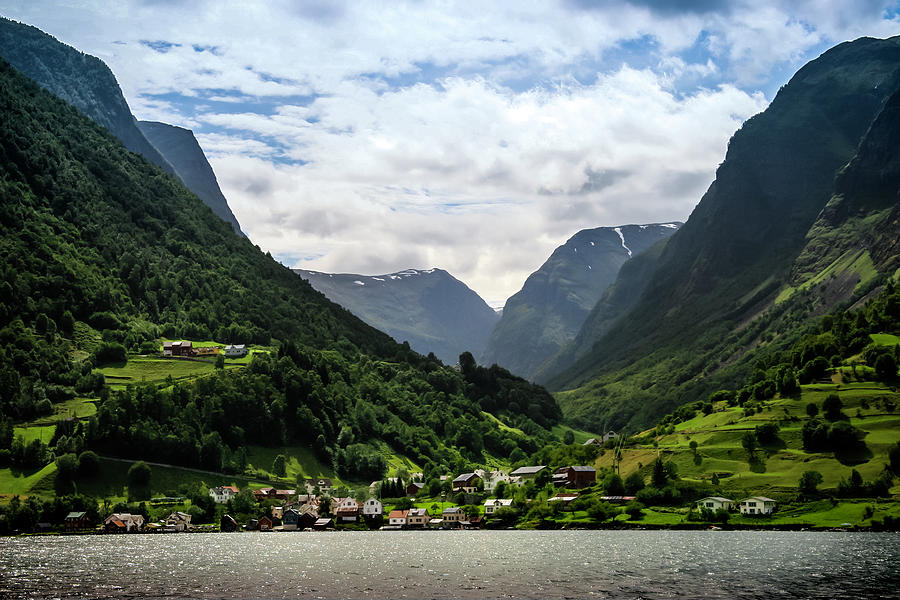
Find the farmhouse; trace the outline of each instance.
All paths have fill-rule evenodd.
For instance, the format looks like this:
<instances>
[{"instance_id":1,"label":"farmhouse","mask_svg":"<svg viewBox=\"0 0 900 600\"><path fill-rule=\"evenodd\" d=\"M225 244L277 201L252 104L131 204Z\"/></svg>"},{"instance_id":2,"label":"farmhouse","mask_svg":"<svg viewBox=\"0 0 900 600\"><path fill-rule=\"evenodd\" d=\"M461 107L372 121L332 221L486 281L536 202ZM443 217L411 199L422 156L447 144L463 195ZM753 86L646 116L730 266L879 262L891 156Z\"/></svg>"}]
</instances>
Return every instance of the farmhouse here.
<instances>
[{"instance_id":1,"label":"farmhouse","mask_svg":"<svg viewBox=\"0 0 900 600\"><path fill-rule=\"evenodd\" d=\"M744 515L769 515L774 511L776 502L772 499L764 497L752 497L741 501L740 506L740 512Z\"/></svg>"},{"instance_id":2,"label":"farmhouse","mask_svg":"<svg viewBox=\"0 0 900 600\"><path fill-rule=\"evenodd\" d=\"M337 521L342 523L349 522L354 522L358 519L360 512L360 505L354 498L349 497L341 499L339 498L333 500L333 510Z\"/></svg>"},{"instance_id":3,"label":"farmhouse","mask_svg":"<svg viewBox=\"0 0 900 600\"><path fill-rule=\"evenodd\" d=\"M408 510L394 510L389 513L389 525L402 526L406 525Z\"/></svg>"},{"instance_id":4,"label":"farmhouse","mask_svg":"<svg viewBox=\"0 0 900 600\"><path fill-rule=\"evenodd\" d=\"M64 522L66 531L74 531L82 529L87 529L91 527L92 523L86 512L82 511L80 512L69 512L65 518Z\"/></svg>"},{"instance_id":5,"label":"farmhouse","mask_svg":"<svg viewBox=\"0 0 900 600\"><path fill-rule=\"evenodd\" d=\"M511 476L520 478L523 480L532 480L542 471L547 467L542 465L540 466L524 466L512 471Z\"/></svg>"},{"instance_id":6,"label":"farmhouse","mask_svg":"<svg viewBox=\"0 0 900 600\"><path fill-rule=\"evenodd\" d=\"M134 515L126 513L111 513L104 521L104 530L108 533L131 533L140 531L144 523L144 518L141 514Z\"/></svg>"},{"instance_id":7,"label":"farmhouse","mask_svg":"<svg viewBox=\"0 0 900 600\"><path fill-rule=\"evenodd\" d=\"M503 508L511 508L513 500L511 499L490 499L484 502L484 515L491 515L495 513L498 509Z\"/></svg>"},{"instance_id":8,"label":"farmhouse","mask_svg":"<svg viewBox=\"0 0 900 600\"><path fill-rule=\"evenodd\" d=\"M580 489L581 488L589 487L596 482L596 471L594 467L586 466L568 466L557 469L554 473L552 480L554 485Z\"/></svg>"},{"instance_id":9,"label":"farmhouse","mask_svg":"<svg viewBox=\"0 0 900 600\"><path fill-rule=\"evenodd\" d=\"M240 344L238 345L227 345L225 348L225 356L228 358L239 358L247 355L249 351L245 344Z\"/></svg>"},{"instance_id":10,"label":"farmhouse","mask_svg":"<svg viewBox=\"0 0 900 600\"><path fill-rule=\"evenodd\" d=\"M414 496L418 494L424 487L424 483L420 482L411 482L406 488L406 496Z\"/></svg>"},{"instance_id":11,"label":"farmhouse","mask_svg":"<svg viewBox=\"0 0 900 600\"><path fill-rule=\"evenodd\" d=\"M426 508L413 508L408 510L406 522L406 525L410 527L423 527L427 525L430 519L430 516Z\"/></svg>"},{"instance_id":12,"label":"farmhouse","mask_svg":"<svg viewBox=\"0 0 900 600\"><path fill-rule=\"evenodd\" d=\"M383 507L382 503L378 500L374 498L369 498L363 505L363 516L368 517L383 516Z\"/></svg>"},{"instance_id":13,"label":"farmhouse","mask_svg":"<svg viewBox=\"0 0 900 600\"><path fill-rule=\"evenodd\" d=\"M722 509L729 511L733 509L734 501L723 497L707 497L698 501L696 505L698 509L708 509L712 511L716 511Z\"/></svg>"},{"instance_id":14,"label":"farmhouse","mask_svg":"<svg viewBox=\"0 0 900 600\"><path fill-rule=\"evenodd\" d=\"M194 351L191 341L180 341L170 342L168 341L163 343L163 356L176 356L189 357L194 355Z\"/></svg>"},{"instance_id":15,"label":"farmhouse","mask_svg":"<svg viewBox=\"0 0 900 600\"><path fill-rule=\"evenodd\" d=\"M234 498L239 493L239 489L234 486L220 486L218 487L210 488L209 493L214 502L223 504Z\"/></svg>"},{"instance_id":16,"label":"farmhouse","mask_svg":"<svg viewBox=\"0 0 900 600\"><path fill-rule=\"evenodd\" d=\"M460 492L473 493L477 491L480 480L477 474L473 472L461 474L452 481L452 492Z\"/></svg>"}]
</instances>

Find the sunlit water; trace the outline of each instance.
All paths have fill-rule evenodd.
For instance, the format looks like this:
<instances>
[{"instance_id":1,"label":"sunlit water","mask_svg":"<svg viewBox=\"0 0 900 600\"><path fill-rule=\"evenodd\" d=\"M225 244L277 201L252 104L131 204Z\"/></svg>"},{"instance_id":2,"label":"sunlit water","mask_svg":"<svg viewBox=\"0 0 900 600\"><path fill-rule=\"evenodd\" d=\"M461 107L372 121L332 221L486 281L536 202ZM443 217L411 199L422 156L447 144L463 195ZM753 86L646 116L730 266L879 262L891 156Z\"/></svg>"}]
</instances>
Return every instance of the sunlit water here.
<instances>
[{"instance_id":1,"label":"sunlit water","mask_svg":"<svg viewBox=\"0 0 900 600\"><path fill-rule=\"evenodd\" d=\"M900 535L865 533L630 531L491 532L319 532L0 538L0 597L49 598L465 598L842 598L900 598Z\"/></svg>"}]
</instances>

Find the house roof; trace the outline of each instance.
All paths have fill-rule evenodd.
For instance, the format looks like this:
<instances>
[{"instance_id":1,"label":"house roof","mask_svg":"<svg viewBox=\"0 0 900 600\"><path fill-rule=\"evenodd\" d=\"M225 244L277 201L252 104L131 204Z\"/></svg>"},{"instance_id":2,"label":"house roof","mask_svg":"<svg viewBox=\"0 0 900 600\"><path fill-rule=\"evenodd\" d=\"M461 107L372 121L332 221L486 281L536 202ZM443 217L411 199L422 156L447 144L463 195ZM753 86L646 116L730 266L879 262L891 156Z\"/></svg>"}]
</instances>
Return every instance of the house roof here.
<instances>
[{"instance_id":1,"label":"house roof","mask_svg":"<svg viewBox=\"0 0 900 600\"><path fill-rule=\"evenodd\" d=\"M409 511L405 510L394 510L389 513L389 519L402 518L406 519L408 512Z\"/></svg>"},{"instance_id":2,"label":"house roof","mask_svg":"<svg viewBox=\"0 0 900 600\"><path fill-rule=\"evenodd\" d=\"M748 500L756 500L764 502L776 502L776 501L770 498L756 496L758 497L751 497L747 498L742 502L746 502Z\"/></svg>"},{"instance_id":3,"label":"house roof","mask_svg":"<svg viewBox=\"0 0 900 600\"><path fill-rule=\"evenodd\" d=\"M601 443L595 438L590 438L584 442L583 445L597 445Z\"/></svg>"},{"instance_id":4,"label":"house roof","mask_svg":"<svg viewBox=\"0 0 900 600\"><path fill-rule=\"evenodd\" d=\"M316 520L315 525L316 526L323 526L327 525L332 522L332 519L323 517Z\"/></svg>"},{"instance_id":5,"label":"house roof","mask_svg":"<svg viewBox=\"0 0 900 600\"><path fill-rule=\"evenodd\" d=\"M500 506L507 507L512 505L513 499L490 499L485 502L485 506L493 505L494 506Z\"/></svg>"},{"instance_id":6,"label":"house roof","mask_svg":"<svg viewBox=\"0 0 900 600\"><path fill-rule=\"evenodd\" d=\"M517 469L510 474L517 476L526 475L532 475L537 473L546 468L545 464L538 466L524 466Z\"/></svg>"},{"instance_id":7,"label":"house roof","mask_svg":"<svg viewBox=\"0 0 900 600\"><path fill-rule=\"evenodd\" d=\"M81 512L74 512L74 511L68 513L65 518L66 520L73 519L79 519L84 518L87 513L83 511Z\"/></svg>"},{"instance_id":8,"label":"house roof","mask_svg":"<svg viewBox=\"0 0 900 600\"><path fill-rule=\"evenodd\" d=\"M721 497L707 497L702 499L698 502L702 502L708 500L712 500L724 503L733 503L733 500L727 498Z\"/></svg>"},{"instance_id":9,"label":"house roof","mask_svg":"<svg viewBox=\"0 0 900 600\"><path fill-rule=\"evenodd\" d=\"M577 472L596 472L596 469L594 467L581 465L575 465L575 466L568 467Z\"/></svg>"},{"instance_id":10,"label":"house roof","mask_svg":"<svg viewBox=\"0 0 900 600\"><path fill-rule=\"evenodd\" d=\"M443 514L455 514L464 513L464 509L461 507L456 506L458 507L450 507L443 510Z\"/></svg>"},{"instance_id":11,"label":"house roof","mask_svg":"<svg viewBox=\"0 0 900 600\"><path fill-rule=\"evenodd\" d=\"M409 510L407 516L410 517L420 517L429 516L427 509L421 508L413 508Z\"/></svg>"},{"instance_id":12,"label":"house roof","mask_svg":"<svg viewBox=\"0 0 900 600\"><path fill-rule=\"evenodd\" d=\"M412 486L417 487L415 488L421 489L424 487L424 483L420 482L411 482L408 487L408 488Z\"/></svg>"},{"instance_id":13,"label":"house roof","mask_svg":"<svg viewBox=\"0 0 900 600\"><path fill-rule=\"evenodd\" d=\"M573 500L577 498L579 494L557 494L557 495L549 499L549 501L559 501L568 502Z\"/></svg>"},{"instance_id":14,"label":"house roof","mask_svg":"<svg viewBox=\"0 0 900 600\"><path fill-rule=\"evenodd\" d=\"M464 473L458 476L453 480L453 484L462 483L466 483L471 480L478 477L477 473L471 472L467 473Z\"/></svg>"}]
</instances>

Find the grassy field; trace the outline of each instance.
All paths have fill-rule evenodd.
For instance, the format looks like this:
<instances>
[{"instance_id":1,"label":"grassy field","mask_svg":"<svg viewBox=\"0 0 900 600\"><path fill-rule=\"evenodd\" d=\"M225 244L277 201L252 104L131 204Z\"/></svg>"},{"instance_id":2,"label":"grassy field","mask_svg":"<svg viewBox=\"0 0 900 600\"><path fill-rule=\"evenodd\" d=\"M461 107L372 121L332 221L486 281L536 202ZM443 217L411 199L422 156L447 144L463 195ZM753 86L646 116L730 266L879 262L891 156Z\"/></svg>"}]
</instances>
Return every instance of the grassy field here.
<instances>
[{"instance_id":1,"label":"grassy field","mask_svg":"<svg viewBox=\"0 0 900 600\"><path fill-rule=\"evenodd\" d=\"M18 472L8 468L0 469L0 502L5 502L15 495L26 496L37 492L34 488L46 489L46 482L49 481L51 491L56 471L55 462L35 471Z\"/></svg>"},{"instance_id":2,"label":"grassy field","mask_svg":"<svg viewBox=\"0 0 900 600\"><path fill-rule=\"evenodd\" d=\"M316 458L311 449L300 446L267 447L259 446L246 446L248 457L248 465L252 466L257 472L264 472L275 478L271 471L274 460L277 455L282 454L286 457L286 477L281 479L292 482L292 486L296 485L297 478L301 475L308 478L315 477L325 477L331 479L336 487L341 483L331 468L324 465Z\"/></svg>"},{"instance_id":3,"label":"grassy field","mask_svg":"<svg viewBox=\"0 0 900 600\"><path fill-rule=\"evenodd\" d=\"M900 394L881 384L872 382L802 385L802 394L795 398L778 398L765 402L759 412L747 416L741 407L728 407L720 402L711 414L698 416L674 426L674 432L655 438L656 446L647 444L624 449L619 469L623 477L637 469L649 476L650 466L657 456L676 464L680 478L708 482L715 472L720 478L720 493L727 496L767 495L776 499L796 495L798 481L802 473L809 470L819 471L823 476L822 490L834 489L841 480L849 478L851 469L857 469L865 480L876 479L888 462L887 453L900 439ZM807 420L806 405L814 402L820 409L825 397L836 392L843 404L842 411L852 425L863 431L867 452L859 456L836 456L834 452L808 453L802 449L801 429ZM780 428L777 442L757 451L757 463L752 465L741 441L742 435L764 423L776 423ZM613 467L613 453L607 452L597 459L598 467ZM698 444L696 456L689 446L692 441ZM900 486L895 486L890 492L900 494Z\"/></svg>"},{"instance_id":4,"label":"grassy field","mask_svg":"<svg viewBox=\"0 0 900 600\"><path fill-rule=\"evenodd\" d=\"M582 444L589 439L594 438L599 439L603 436L591 432L577 429L561 424L557 424L552 427L551 431L554 436L562 441L566 431L572 431L574 435L574 444Z\"/></svg>"},{"instance_id":5,"label":"grassy field","mask_svg":"<svg viewBox=\"0 0 900 600\"><path fill-rule=\"evenodd\" d=\"M124 387L130 384L146 382L151 383L164 382L169 376L174 380L192 379L201 376L212 374L215 369L213 361L203 361L146 357L133 357L123 364L109 365L98 369L106 378L109 385L114 389Z\"/></svg>"},{"instance_id":6,"label":"grassy field","mask_svg":"<svg viewBox=\"0 0 900 600\"><path fill-rule=\"evenodd\" d=\"M887 334L870 334L870 337L875 344L881 346L891 346L900 345L900 337L895 335Z\"/></svg>"}]
</instances>

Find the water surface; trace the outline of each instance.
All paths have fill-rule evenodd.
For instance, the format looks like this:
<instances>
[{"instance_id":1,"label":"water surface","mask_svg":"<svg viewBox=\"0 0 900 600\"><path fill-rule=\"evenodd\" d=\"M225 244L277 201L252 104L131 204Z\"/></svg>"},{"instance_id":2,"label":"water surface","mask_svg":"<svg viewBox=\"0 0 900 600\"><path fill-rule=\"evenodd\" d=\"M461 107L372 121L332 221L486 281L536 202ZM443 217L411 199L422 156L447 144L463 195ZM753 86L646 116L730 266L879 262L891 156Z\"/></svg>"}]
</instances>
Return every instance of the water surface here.
<instances>
[{"instance_id":1,"label":"water surface","mask_svg":"<svg viewBox=\"0 0 900 600\"><path fill-rule=\"evenodd\" d=\"M472 531L468 532L316 532L0 538L0 597L47 598L422 598L685 598L899 598L900 590L900 535L884 533L740 532L714 531Z\"/></svg>"}]
</instances>

